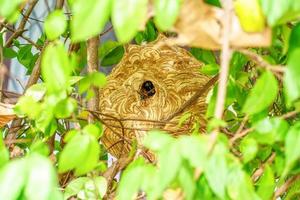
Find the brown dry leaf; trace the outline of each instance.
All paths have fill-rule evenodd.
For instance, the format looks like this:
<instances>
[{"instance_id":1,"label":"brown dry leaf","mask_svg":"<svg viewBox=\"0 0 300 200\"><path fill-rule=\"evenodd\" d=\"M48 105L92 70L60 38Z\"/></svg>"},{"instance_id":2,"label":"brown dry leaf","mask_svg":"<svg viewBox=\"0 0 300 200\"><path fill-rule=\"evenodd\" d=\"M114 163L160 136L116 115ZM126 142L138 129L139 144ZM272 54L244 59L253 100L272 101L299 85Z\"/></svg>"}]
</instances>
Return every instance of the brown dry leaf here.
<instances>
[{"instance_id":1,"label":"brown dry leaf","mask_svg":"<svg viewBox=\"0 0 300 200\"><path fill-rule=\"evenodd\" d=\"M222 38L222 31L224 14L224 10L216 7L205 4L203 1L197 0L186 0L183 4L177 21L174 28L178 35L174 42L181 45L186 45L203 48L217 50L221 48ZM263 47L271 45L271 37L272 35L271 28L267 27L262 32L252 33L245 32L242 28L239 21L238 17L235 15L234 10L232 10L230 38L230 42L231 46L236 48L243 47Z\"/></svg>"},{"instance_id":2,"label":"brown dry leaf","mask_svg":"<svg viewBox=\"0 0 300 200\"><path fill-rule=\"evenodd\" d=\"M0 128L4 126L10 121L16 117L16 116L13 110L13 105L9 104L0 103Z\"/></svg>"}]
</instances>

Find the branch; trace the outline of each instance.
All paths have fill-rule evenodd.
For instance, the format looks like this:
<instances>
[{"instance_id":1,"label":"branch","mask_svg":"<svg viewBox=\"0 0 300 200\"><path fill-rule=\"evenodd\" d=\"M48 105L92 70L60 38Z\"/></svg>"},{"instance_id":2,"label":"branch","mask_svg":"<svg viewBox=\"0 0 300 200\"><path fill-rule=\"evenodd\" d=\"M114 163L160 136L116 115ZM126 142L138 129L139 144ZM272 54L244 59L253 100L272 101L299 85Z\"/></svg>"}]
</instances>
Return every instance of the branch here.
<instances>
[{"instance_id":1,"label":"branch","mask_svg":"<svg viewBox=\"0 0 300 200\"><path fill-rule=\"evenodd\" d=\"M264 163L253 173L252 178L253 181L257 181L259 177L263 174L265 166L267 165L265 164L269 164L271 163L275 160L276 154L275 152L272 152L271 156L267 159L265 163Z\"/></svg>"},{"instance_id":2,"label":"branch","mask_svg":"<svg viewBox=\"0 0 300 200\"><path fill-rule=\"evenodd\" d=\"M7 41L5 45L5 47L10 47L12 44L14 39L19 38L17 37L21 36L24 31L24 30L26 23L27 22L29 17L38 1L39 0L32 0L29 4L28 8L24 14L24 16L21 21L18 27L14 33L12 35Z\"/></svg>"},{"instance_id":3,"label":"branch","mask_svg":"<svg viewBox=\"0 0 300 200\"><path fill-rule=\"evenodd\" d=\"M274 200L276 199L285 193L290 187L293 183L299 180L300 180L300 175L295 175L297 176L294 176L287 180L282 186L277 189L275 193L273 198Z\"/></svg>"},{"instance_id":4,"label":"branch","mask_svg":"<svg viewBox=\"0 0 300 200\"><path fill-rule=\"evenodd\" d=\"M224 16L222 38L222 43L221 62L219 80L218 91L217 95L216 106L214 115L215 119L222 119L223 115L226 96L227 90L227 83L230 61L232 52L231 52L229 39L230 35L231 19L231 11L233 8L233 4L232 0L223 0L222 3L222 7L223 5L225 11ZM210 148L209 155L213 150L214 146L217 140L218 130L218 128L211 133L210 140Z\"/></svg>"},{"instance_id":5,"label":"branch","mask_svg":"<svg viewBox=\"0 0 300 200\"><path fill-rule=\"evenodd\" d=\"M276 73L283 73L285 72L285 68L283 66L279 65L273 65L267 62L259 55L247 49L235 49L246 56L250 59L255 63L258 65L256 66L262 67L268 70L272 71Z\"/></svg>"},{"instance_id":6,"label":"branch","mask_svg":"<svg viewBox=\"0 0 300 200\"><path fill-rule=\"evenodd\" d=\"M187 101L175 112L168 117L165 121L169 121L183 112L189 107L195 103L199 98L199 97L203 95L203 93L207 92L214 83L218 80L218 76L215 76L212 78L202 87Z\"/></svg>"},{"instance_id":7,"label":"branch","mask_svg":"<svg viewBox=\"0 0 300 200\"><path fill-rule=\"evenodd\" d=\"M99 39L98 35L92 38L87 41L87 62L88 64L87 69L88 73L92 73L98 71L98 53L99 43ZM87 106L89 110L95 111L99 110L99 93L98 88L94 87L93 87L94 94L95 96L88 101L88 105ZM90 114L89 121L93 118Z\"/></svg>"}]
</instances>

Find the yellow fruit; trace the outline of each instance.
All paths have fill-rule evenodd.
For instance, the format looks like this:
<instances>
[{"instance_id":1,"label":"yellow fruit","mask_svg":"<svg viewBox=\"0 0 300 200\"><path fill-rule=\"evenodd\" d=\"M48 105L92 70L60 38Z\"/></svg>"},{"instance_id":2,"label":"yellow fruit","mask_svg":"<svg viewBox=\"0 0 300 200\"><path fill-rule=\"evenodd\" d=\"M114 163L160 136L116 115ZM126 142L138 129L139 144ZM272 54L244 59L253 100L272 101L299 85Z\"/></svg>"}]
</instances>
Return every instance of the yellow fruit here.
<instances>
[{"instance_id":1,"label":"yellow fruit","mask_svg":"<svg viewBox=\"0 0 300 200\"><path fill-rule=\"evenodd\" d=\"M234 8L243 29L247 32L260 32L264 30L265 26L265 18L261 9L259 2L259 0L236 0L234 3Z\"/></svg>"}]
</instances>

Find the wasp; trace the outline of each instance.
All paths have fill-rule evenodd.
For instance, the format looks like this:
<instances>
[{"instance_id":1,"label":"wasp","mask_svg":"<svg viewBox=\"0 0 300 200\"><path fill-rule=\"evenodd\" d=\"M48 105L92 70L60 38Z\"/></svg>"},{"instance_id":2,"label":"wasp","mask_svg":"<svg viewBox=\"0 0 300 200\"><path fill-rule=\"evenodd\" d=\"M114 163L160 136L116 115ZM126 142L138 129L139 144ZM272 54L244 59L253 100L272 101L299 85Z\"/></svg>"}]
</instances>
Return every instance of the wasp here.
<instances>
[{"instance_id":1,"label":"wasp","mask_svg":"<svg viewBox=\"0 0 300 200\"><path fill-rule=\"evenodd\" d=\"M154 85L151 81L148 80L144 82L143 83L141 86L139 94L140 94L141 100L144 100L153 96L154 94L155 96L156 91Z\"/></svg>"}]
</instances>

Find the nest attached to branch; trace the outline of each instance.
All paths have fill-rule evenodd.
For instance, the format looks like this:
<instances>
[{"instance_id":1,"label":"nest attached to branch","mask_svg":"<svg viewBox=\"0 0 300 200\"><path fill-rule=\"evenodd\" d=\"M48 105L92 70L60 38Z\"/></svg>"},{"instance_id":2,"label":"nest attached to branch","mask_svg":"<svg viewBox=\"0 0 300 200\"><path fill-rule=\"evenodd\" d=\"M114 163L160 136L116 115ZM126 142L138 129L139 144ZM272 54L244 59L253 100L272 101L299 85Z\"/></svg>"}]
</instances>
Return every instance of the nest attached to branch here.
<instances>
[{"instance_id":1,"label":"nest attached to branch","mask_svg":"<svg viewBox=\"0 0 300 200\"><path fill-rule=\"evenodd\" d=\"M182 112L188 112L192 114L190 119L196 120L201 124L199 132L205 130L205 117L206 105L205 100L210 87L206 85L212 78L200 73L200 68L203 64L198 61L185 49L175 46L162 45L166 38L160 35L156 41L143 45L130 45L126 47L126 51L124 56L120 63L114 68L111 74L107 77L108 81L107 86L100 91L100 112L103 113L103 120L105 128L102 140L104 145L112 155L118 157L129 152L134 141L140 144L142 138L146 135L148 130L155 129L159 129L164 130L175 136L185 134L189 134L190 127L178 127L178 121ZM189 101L197 91L202 90L201 96L181 111L183 105Z\"/></svg>"}]
</instances>

